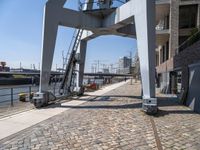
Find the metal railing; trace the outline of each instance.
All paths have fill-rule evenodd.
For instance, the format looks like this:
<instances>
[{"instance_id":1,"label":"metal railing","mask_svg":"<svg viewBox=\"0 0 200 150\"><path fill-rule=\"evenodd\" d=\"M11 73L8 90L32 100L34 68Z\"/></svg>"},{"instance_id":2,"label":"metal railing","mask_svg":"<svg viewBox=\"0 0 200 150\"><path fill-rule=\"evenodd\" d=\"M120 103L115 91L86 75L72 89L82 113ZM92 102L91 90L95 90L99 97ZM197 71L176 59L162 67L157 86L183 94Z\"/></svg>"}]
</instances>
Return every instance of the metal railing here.
<instances>
[{"instance_id":1,"label":"metal railing","mask_svg":"<svg viewBox=\"0 0 200 150\"><path fill-rule=\"evenodd\" d=\"M20 98L19 94L24 94L26 99L26 102L28 102L32 100L33 94L39 91L39 85L31 84L27 85L23 85L7 86L0 86L0 107L2 108L5 106L13 107L18 102L20 102ZM52 78L51 78L49 83L49 87L48 91L49 91L55 95L57 97L61 96L60 95L59 91L61 80L59 79L63 77L59 75L58 77ZM94 79L93 83L94 82L100 85L102 84L103 86L104 82L104 78L98 78L94 77L90 79ZM85 78L84 80L84 84L90 80L86 81L90 78ZM103 81L98 81L101 80ZM123 76L122 78L124 78Z\"/></svg>"},{"instance_id":2,"label":"metal railing","mask_svg":"<svg viewBox=\"0 0 200 150\"><path fill-rule=\"evenodd\" d=\"M10 104L10 106L14 107L14 101L15 103L18 99L19 101L19 94L24 93L26 96L26 100L28 101L32 100L31 99L32 92L34 92L38 91L38 87L37 86L27 85L23 86L13 86L4 88L0 88L0 105L7 104L11 103Z\"/></svg>"},{"instance_id":3,"label":"metal railing","mask_svg":"<svg viewBox=\"0 0 200 150\"><path fill-rule=\"evenodd\" d=\"M86 10L95 10L100 9L99 6L101 2L100 0L96 0L92 2L83 2L80 0L79 0L78 4L79 3L78 7L79 5L79 10L81 10L81 11L85 9L83 8L87 5L88 7L88 5L92 5L93 6L89 9ZM111 4L111 7L109 8L114 8L118 7L123 4L129 1L130 0L113 0Z\"/></svg>"},{"instance_id":4,"label":"metal railing","mask_svg":"<svg viewBox=\"0 0 200 150\"><path fill-rule=\"evenodd\" d=\"M3 105L9 105L13 107L15 102L19 102L20 100L20 94L24 94L25 96L26 102L30 102L32 100L33 94L34 93L38 92L39 88L39 86L29 85L22 85L20 86L12 86L4 88L0 88L0 106ZM54 82L49 87L49 91L51 91L54 95L58 96L59 94L59 87L58 83Z\"/></svg>"},{"instance_id":5,"label":"metal railing","mask_svg":"<svg viewBox=\"0 0 200 150\"><path fill-rule=\"evenodd\" d=\"M195 43L200 40L200 28L196 28L197 31L192 35L184 42L176 49L176 55L180 52L184 50L189 47Z\"/></svg>"},{"instance_id":6,"label":"metal railing","mask_svg":"<svg viewBox=\"0 0 200 150\"><path fill-rule=\"evenodd\" d=\"M156 30L160 31L169 29L169 20L166 20L166 17L165 19L161 19L159 22L156 26Z\"/></svg>"}]
</instances>

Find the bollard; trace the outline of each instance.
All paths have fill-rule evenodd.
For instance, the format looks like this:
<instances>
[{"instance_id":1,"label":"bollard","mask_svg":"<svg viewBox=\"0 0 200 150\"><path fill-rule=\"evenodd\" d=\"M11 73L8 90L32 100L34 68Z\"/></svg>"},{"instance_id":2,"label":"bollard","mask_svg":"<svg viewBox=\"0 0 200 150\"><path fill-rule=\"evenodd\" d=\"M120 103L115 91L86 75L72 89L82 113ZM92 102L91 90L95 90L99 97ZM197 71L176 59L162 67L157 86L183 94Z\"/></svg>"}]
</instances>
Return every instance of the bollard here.
<instances>
[{"instance_id":1,"label":"bollard","mask_svg":"<svg viewBox=\"0 0 200 150\"><path fill-rule=\"evenodd\" d=\"M27 94L25 93L20 93L19 96L19 101L24 102L26 102L26 98Z\"/></svg>"}]
</instances>

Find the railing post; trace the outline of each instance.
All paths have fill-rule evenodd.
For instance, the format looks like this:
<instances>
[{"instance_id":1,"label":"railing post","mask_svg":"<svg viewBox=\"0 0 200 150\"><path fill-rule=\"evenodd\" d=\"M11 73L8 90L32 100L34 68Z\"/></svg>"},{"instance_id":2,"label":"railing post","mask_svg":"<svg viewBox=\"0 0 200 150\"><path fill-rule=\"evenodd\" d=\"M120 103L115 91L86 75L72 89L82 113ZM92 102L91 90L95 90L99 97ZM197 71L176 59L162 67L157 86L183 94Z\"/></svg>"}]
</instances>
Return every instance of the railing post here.
<instances>
[{"instance_id":1,"label":"railing post","mask_svg":"<svg viewBox=\"0 0 200 150\"><path fill-rule=\"evenodd\" d=\"M56 84L54 82L53 91L54 96L55 94L55 90Z\"/></svg>"},{"instance_id":2,"label":"railing post","mask_svg":"<svg viewBox=\"0 0 200 150\"><path fill-rule=\"evenodd\" d=\"M31 93L31 86L29 86L29 102L32 98Z\"/></svg>"},{"instance_id":3,"label":"railing post","mask_svg":"<svg viewBox=\"0 0 200 150\"><path fill-rule=\"evenodd\" d=\"M11 106L13 107L14 106L13 103L13 88L11 88Z\"/></svg>"}]
</instances>

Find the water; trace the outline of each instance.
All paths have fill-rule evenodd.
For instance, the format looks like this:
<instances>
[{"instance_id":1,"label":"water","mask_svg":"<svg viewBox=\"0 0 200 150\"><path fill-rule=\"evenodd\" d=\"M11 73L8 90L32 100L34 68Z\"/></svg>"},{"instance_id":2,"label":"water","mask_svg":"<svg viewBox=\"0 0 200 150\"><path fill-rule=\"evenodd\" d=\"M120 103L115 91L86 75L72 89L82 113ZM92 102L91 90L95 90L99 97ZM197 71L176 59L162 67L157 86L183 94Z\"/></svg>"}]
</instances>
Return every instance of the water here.
<instances>
[{"instance_id":1,"label":"water","mask_svg":"<svg viewBox=\"0 0 200 150\"><path fill-rule=\"evenodd\" d=\"M14 102L19 100L19 95L17 94L23 93L27 93L27 100L29 100L29 96L30 90L35 93L35 92L39 91L39 86L27 85L20 85L16 86L1 86L0 89L0 105L4 103L11 103L11 91L12 93L11 89L13 89L13 100ZM102 79L84 79L83 84L85 85L89 83L95 83L101 86L103 85L104 80ZM59 95L59 84L54 85L54 83L52 83L52 84L49 88L50 91L56 95Z\"/></svg>"},{"instance_id":2,"label":"water","mask_svg":"<svg viewBox=\"0 0 200 150\"><path fill-rule=\"evenodd\" d=\"M11 100L11 92L13 92L13 101L17 101L19 98L18 94L23 93L27 93L27 97L30 89L32 93L33 92L34 92L38 91L39 87L38 86L34 86L28 85L22 86L18 85L20 86L4 86L0 87L0 103L4 103L12 101ZM13 89L13 91L10 90ZM31 90L30 88L31 86Z\"/></svg>"}]
</instances>

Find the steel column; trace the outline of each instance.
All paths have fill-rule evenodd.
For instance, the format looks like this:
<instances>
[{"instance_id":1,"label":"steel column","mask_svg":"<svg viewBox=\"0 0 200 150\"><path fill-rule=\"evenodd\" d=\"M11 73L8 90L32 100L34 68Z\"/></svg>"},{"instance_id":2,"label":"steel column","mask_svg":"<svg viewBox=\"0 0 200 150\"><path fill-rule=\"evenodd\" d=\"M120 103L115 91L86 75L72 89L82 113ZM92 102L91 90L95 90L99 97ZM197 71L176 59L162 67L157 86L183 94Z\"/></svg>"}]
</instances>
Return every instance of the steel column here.
<instances>
[{"instance_id":1,"label":"steel column","mask_svg":"<svg viewBox=\"0 0 200 150\"><path fill-rule=\"evenodd\" d=\"M155 35L156 37L155 28L155 1L151 0L135 0L138 5L138 7L135 16L136 33L137 39L138 50L140 61L140 67L142 79L143 97L144 101L143 104L143 108L147 111L152 112L157 111L157 101L155 97Z\"/></svg>"},{"instance_id":2,"label":"steel column","mask_svg":"<svg viewBox=\"0 0 200 150\"><path fill-rule=\"evenodd\" d=\"M48 2L47 2L45 7L44 10L43 30L43 36L42 51L41 64L40 71L41 69L40 83L40 87L39 92L43 92L48 90L48 86L49 82L51 69L52 65L54 52L56 41L58 26L58 22L57 18L51 8L57 6L54 6L54 3L49 3L52 1Z\"/></svg>"},{"instance_id":3,"label":"steel column","mask_svg":"<svg viewBox=\"0 0 200 150\"><path fill-rule=\"evenodd\" d=\"M82 92L83 84L84 71L85 65L86 52L87 46L87 41L83 40L81 40L78 52L79 54L79 63L77 65L77 72L78 70L77 75L77 82L76 86L77 84L77 89L79 89L81 95L83 91Z\"/></svg>"}]
</instances>

